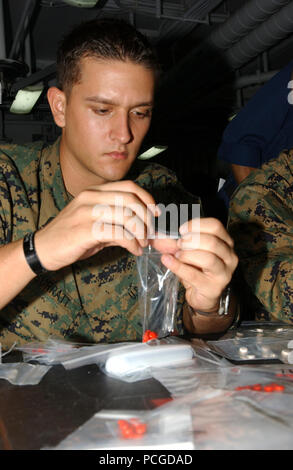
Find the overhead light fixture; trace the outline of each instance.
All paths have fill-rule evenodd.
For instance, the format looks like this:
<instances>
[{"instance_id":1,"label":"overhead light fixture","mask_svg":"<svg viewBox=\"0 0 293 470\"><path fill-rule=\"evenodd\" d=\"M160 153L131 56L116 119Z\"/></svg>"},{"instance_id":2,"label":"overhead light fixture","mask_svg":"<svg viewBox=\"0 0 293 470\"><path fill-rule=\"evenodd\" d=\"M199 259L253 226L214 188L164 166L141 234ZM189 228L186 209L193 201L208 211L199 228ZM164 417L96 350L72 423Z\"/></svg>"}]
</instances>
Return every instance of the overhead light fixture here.
<instances>
[{"instance_id":1,"label":"overhead light fixture","mask_svg":"<svg viewBox=\"0 0 293 470\"><path fill-rule=\"evenodd\" d=\"M236 117L237 113L234 114L229 117L228 118L229 123L231 121Z\"/></svg>"},{"instance_id":2,"label":"overhead light fixture","mask_svg":"<svg viewBox=\"0 0 293 470\"><path fill-rule=\"evenodd\" d=\"M68 4L73 6L87 8L91 8L95 6L97 4L98 0L64 0L64 2Z\"/></svg>"},{"instance_id":3,"label":"overhead light fixture","mask_svg":"<svg viewBox=\"0 0 293 470\"><path fill-rule=\"evenodd\" d=\"M16 114L27 114L30 112L40 96L44 88L43 84L37 84L39 85L29 86L18 91L14 100L10 108L10 112Z\"/></svg>"},{"instance_id":4,"label":"overhead light fixture","mask_svg":"<svg viewBox=\"0 0 293 470\"><path fill-rule=\"evenodd\" d=\"M137 158L141 160L146 160L154 157L160 153L164 151L169 147L165 146L156 145L147 150L138 156Z\"/></svg>"}]
</instances>

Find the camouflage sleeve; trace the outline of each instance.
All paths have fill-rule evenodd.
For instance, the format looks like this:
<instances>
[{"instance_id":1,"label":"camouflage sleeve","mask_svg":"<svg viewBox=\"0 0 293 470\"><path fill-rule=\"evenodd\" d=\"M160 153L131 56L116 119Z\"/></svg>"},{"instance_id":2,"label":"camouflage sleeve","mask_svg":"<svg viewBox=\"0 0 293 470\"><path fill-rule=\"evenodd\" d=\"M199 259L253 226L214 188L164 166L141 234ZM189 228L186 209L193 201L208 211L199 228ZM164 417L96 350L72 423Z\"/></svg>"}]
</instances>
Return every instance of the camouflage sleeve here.
<instances>
[{"instance_id":1,"label":"camouflage sleeve","mask_svg":"<svg viewBox=\"0 0 293 470\"><path fill-rule=\"evenodd\" d=\"M188 204L191 216L191 207L193 205L201 205L200 197L186 190L173 171L163 166L156 163L149 163L141 170L139 177L135 179L138 184L146 189L151 193L155 200L156 204L162 204L166 206L173 203L178 204Z\"/></svg>"},{"instance_id":2,"label":"camouflage sleeve","mask_svg":"<svg viewBox=\"0 0 293 470\"><path fill-rule=\"evenodd\" d=\"M256 182L250 177L248 183L242 183L232 198L229 215L228 229L235 242L235 249L239 257L239 261L242 274L252 292L268 313L271 320L279 320L289 323L293 323L293 226L292 209L289 202L292 198L290 194L290 185L285 178L276 177L276 175L271 175L276 180L274 185L261 183L260 178Z\"/></svg>"},{"instance_id":3,"label":"camouflage sleeve","mask_svg":"<svg viewBox=\"0 0 293 470\"><path fill-rule=\"evenodd\" d=\"M11 237L11 214L10 197L9 190L3 173L0 167L0 246L6 244L10 241Z\"/></svg>"}]
</instances>

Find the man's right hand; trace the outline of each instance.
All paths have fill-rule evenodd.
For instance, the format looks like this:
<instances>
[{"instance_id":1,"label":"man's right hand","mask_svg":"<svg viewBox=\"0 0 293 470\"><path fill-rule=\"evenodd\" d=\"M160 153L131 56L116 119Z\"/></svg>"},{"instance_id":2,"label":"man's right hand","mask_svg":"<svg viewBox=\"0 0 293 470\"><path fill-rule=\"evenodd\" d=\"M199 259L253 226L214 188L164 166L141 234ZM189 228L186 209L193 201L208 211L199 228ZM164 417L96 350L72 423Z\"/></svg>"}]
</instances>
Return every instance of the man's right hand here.
<instances>
[{"instance_id":1,"label":"man's right hand","mask_svg":"<svg viewBox=\"0 0 293 470\"><path fill-rule=\"evenodd\" d=\"M120 246L137 256L142 254L142 250L148 243L148 235L153 235L152 216L159 215L153 197L145 190L132 181L119 181L89 188L83 191L77 196L48 224L37 232L35 236L35 247L39 258L42 264L46 269L54 271L71 264L78 260L88 258L104 248L110 246Z\"/></svg>"}]
</instances>

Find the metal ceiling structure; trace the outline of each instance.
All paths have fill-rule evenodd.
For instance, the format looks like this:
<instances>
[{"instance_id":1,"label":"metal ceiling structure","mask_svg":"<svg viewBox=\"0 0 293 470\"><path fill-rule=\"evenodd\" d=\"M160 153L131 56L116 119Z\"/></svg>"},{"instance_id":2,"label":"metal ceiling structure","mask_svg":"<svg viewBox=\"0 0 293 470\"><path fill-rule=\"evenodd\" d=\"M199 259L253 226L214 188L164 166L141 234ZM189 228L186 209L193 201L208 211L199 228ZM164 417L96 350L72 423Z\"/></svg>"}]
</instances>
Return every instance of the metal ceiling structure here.
<instances>
[{"instance_id":1,"label":"metal ceiling structure","mask_svg":"<svg viewBox=\"0 0 293 470\"><path fill-rule=\"evenodd\" d=\"M54 34L51 41L54 42L62 36L64 21L76 23L77 6L70 5L74 0L63 1L59 0L52 1L40 0L22 0L17 3L12 0L0 0L0 27L1 31L0 52L0 60L7 59L4 74L9 67L9 61L20 61L26 64L23 69L11 62L11 74L16 74L22 71L22 75L28 75L25 80L13 85L11 91L15 92L22 87L50 77L56 72L53 62L36 73L27 74L27 66L30 71L40 68L40 64L50 61L46 45L47 41L41 36L42 26L35 35L34 28L40 26L54 17ZM211 11L221 4L223 0L183 0L174 2L159 0L155 1L139 0L98 0L93 8L82 8L82 19L90 19L97 16L118 16L123 17L132 23L157 45L162 41L175 41L179 38L185 36L199 24L210 24L218 18L210 16ZM5 18L10 23L12 32L10 42L6 31ZM32 47L37 51L34 64L32 57ZM31 43L33 38L35 44ZM51 56L51 61L55 60Z\"/></svg>"},{"instance_id":2,"label":"metal ceiling structure","mask_svg":"<svg viewBox=\"0 0 293 470\"><path fill-rule=\"evenodd\" d=\"M92 8L80 8L82 0L76 0L77 6L73 6L74 0L0 0L0 66L2 94L8 91L11 97L21 88L41 81L48 82L55 74L54 54L58 42L66 29L81 20L91 19L97 16L117 16L122 17L133 23L140 30L149 37L151 41L159 47L167 48L171 51L181 39L187 37L190 44L194 41L195 47L185 55L181 49L179 57L175 55L172 66L176 72L181 66L181 56L186 61L196 60L199 52L204 48L218 50L222 57L235 71L292 35L293 29L293 4L288 0L178 0L92 0ZM53 36L48 40L48 26ZM199 35L193 40L194 32Z\"/></svg>"}]
</instances>

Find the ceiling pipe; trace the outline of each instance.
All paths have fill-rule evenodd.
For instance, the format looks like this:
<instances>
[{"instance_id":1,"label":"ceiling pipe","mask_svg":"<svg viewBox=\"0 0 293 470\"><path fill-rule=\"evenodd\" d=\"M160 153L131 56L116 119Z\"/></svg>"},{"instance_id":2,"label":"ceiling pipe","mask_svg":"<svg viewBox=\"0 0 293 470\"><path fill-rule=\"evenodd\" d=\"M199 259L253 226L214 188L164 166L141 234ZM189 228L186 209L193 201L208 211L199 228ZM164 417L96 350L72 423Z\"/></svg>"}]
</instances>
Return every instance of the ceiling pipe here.
<instances>
[{"instance_id":1,"label":"ceiling pipe","mask_svg":"<svg viewBox=\"0 0 293 470\"><path fill-rule=\"evenodd\" d=\"M5 37L5 30L4 17L4 13L3 0L0 0L0 60L6 58L6 54Z\"/></svg>"},{"instance_id":2,"label":"ceiling pipe","mask_svg":"<svg viewBox=\"0 0 293 470\"><path fill-rule=\"evenodd\" d=\"M273 78L273 76L277 74L279 72L278 70L274 70L274 71L258 73L251 75L244 75L236 78L233 84L234 88L239 89L245 88L245 87L263 84Z\"/></svg>"},{"instance_id":3,"label":"ceiling pipe","mask_svg":"<svg viewBox=\"0 0 293 470\"><path fill-rule=\"evenodd\" d=\"M286 31L278 37L274 33L270 39L270 47L275 44L293 30L293 29L287 25L293 22L293 2L289 0L250 0L244 6L238 10L228 18L226 22L218 26L196 47L173 67L163 79L162 82L176 80L178 73L182 75L182 70L190 68L201 60L204 56L209 57L211 51L215 62L223 63L224 60L231 72L243 65L261 52L265 51L269 46L259 47L259 40L263 43L263 37L272 34L270 33L263 34L268 23L270 32L277 16L278 16L278 27L274 28L282 31L280 20L286 23ZM256 27L261 20L261 26L251 31L252 27ZM247 33L249 31L251 32L243 38L242 35ZM257 37L259 32L262 33L259 38ZM228 38L233 42L228 43ZM217 50L221 53L217 55Z\"/></svg>"},{"instance_id":4,"label":"ceiling pipe","mask_svg":"<svg viewBox=\"0 0 293 470\"><path fill-rule=\"evenodd\" d=\"M209 16L210 12L218 6L223 0L211 0L208 2L204 0L200 2L196 2L187 8L182 15L172 16L168 15L166 12L162 13L158 7L158 4L161 5L161 0L157 0L157 5L156 14L157 18L164 19L160 28L160 37L165 40L173 40L181 36L186 35L192 31L199 24L210 24ZM158 16L158 10L160 13Z\"/></svg>"},{"instance_id":5,"label":"ceiling pipe","mask_svg":"<svg viewBox=\"0 0 293 470\"><path fill-rule=\"evenodd\" d=\"M225 56L230 66L234 69L236 69L244 65L261 53L273 46L293 32L293 2L290 3L272 16L265 22L237 43L230 49L226 51Z\"/></svg>"},{"instance_id":6,"label":"ceiling pipe","mask_svg":"<svg viewBox=\"0 0 293 470\"><path fill-rule=\"evenodd\" d=\"M37 5L37 0L27 0L27 1L23 9L21 18L19 22L17 30L14 37L13 43L10 50L9 57L11 59L18 59L24 41L29 27L30 20L32 16Z\"/></svg>"},{"instance_id":7,"label":"ceiling pipe","mask_svg":"<svg viewBox=\"0 0 293 470\"><path fill-rule=\"evenodd\" d=\"M149 16L153 18L154 15L157 11L157 0L155 2L152 0L139 0L139 2L136 0L123 0L123 2L118 2L120 3L119 8L122 9L134 9L140 13ZM165 14L173 16L178 16L184 13L184 9L181 2L176 2L164 1L164 10ZM107 8L111 7L113 3L113 0L108 0ZM116 5L117 7L117 1L115 0Z\"/></svg>"},{"instance_id":8,"label":"ceiling pipe","mask_svg":"<svg viewBox=\"0 0 293 470\"><path fill-rule=\"evenodd\" d=\"M227 49L233 44L238 41L277 12L284 6L291 2L289 0L251 0L246 3L227 19L227 21L219 27L214 30L208 37L208 42L220 49Z\"/></svg>"}]
</instances>

